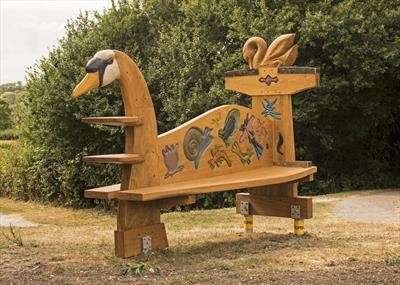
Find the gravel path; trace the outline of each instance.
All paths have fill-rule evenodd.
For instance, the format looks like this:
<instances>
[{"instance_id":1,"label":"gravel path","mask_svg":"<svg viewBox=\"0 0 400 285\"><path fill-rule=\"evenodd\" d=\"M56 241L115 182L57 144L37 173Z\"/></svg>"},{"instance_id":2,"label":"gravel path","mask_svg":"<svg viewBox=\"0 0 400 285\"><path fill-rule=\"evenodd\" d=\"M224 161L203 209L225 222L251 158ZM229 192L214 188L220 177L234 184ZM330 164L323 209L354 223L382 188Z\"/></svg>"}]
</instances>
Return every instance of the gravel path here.
<instances>
[{"instance_id":1,"label":"gravel path","mask_svg":"<svg viewBox=\"0 0 400 285\"><path fill-rule=\"evenodd\" d=\"M352 195L342 198L337 201L333 201L334 205L333 211L336 217L345 220L368 222L377 222L400 223L400 189L395 190L386 190L372 191L368 194Z\"/></svg>"},{"instance_id":2,"label":"gravel path","mask_svg":"<svg viewBox=\"0 0 400 285\"><path fill-rule=\"evenodd\" d=\"M358 221L400 223L400 189L394 190L381 190L373 191L351 194L349 196L337 198L327 198L326 196L314 197L314 202L329 202L334 204L333 212L336 217L345 220ZM40 225L16 215L5 215L0 213L0 227L6 227L10 226L17 227L35 227Z\"/></svg>"},{"instance_id":3,"label":"gravel path","mask_svg":"<svg viewBox=\"0 0 400 285\"><path fill-rule=\"evenodd\" d=\"M0 214L0 227L6 227L10 226L15 227L34 227L39 226L39 224L31 222L19 216L15 215L6 215Z\"/></svg>"}]
</instances>

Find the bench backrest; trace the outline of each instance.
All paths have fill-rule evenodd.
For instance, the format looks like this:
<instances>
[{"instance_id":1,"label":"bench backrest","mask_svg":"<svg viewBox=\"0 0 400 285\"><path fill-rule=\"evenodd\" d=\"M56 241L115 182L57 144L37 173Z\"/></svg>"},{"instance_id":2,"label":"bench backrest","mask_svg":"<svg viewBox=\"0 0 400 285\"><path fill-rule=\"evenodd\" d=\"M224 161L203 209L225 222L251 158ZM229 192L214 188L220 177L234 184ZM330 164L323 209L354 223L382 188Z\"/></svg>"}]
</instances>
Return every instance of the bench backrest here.
<instances>
[{"instance_id":1,"label":"bench backrest","mask_svg":"<svg viewBox=\"0 0 400 285\"><path fill-rule=\"evenodd\" d=\"M227 72L225 76L227 89L238 91L252 96L252 108L235 105L226 105L213 109L190 121L168 132L158 136L160 183L165 184L227 174L272 165L274 161L295 161L292 115L291 95L302 90L313 88L319 85L319 76L318 69L314 68L283 67L278 68L261 68L254 70Z\"/></svg>"}]
</instances>

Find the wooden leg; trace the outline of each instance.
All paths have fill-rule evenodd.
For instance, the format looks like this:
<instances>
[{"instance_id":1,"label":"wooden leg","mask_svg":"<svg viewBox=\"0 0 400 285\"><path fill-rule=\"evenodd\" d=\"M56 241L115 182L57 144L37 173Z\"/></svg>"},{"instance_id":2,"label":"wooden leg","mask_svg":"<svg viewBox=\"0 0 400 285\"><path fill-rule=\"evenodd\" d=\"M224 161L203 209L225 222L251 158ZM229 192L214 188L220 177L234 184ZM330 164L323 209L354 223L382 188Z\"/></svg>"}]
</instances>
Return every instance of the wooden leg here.
<instances>
[{"instance_id":1,"label":"wooden leg","mask_svg":"<svg viewBox=\"0 0 400 285\"><path fill-rule=\"evenodd\" d=\"M243 219L245 233L253 233L253 215L243 215L244 217L244 221Z\"/></svg>"},{"instance_id":2,"label":"wooden leg","mask_svg":"<svg viewBox=\"0 0 400 285\"><path fill-rule=\"evenodd\" d=\"M161 215L160 210L163 208L168 208L179 205L188 205L196 202L195 195L188 196L176 197L154 201L144 202L119 200L118 210L117 229L115 232L115 251L117 256L124 258L141 254L142 253L154 249L164 249L168 247L168 242L165 227L163 223L161 223Z\"/></svg>"},{"instance_id":3,"label":"wooden leg","mask_svg":"<svg viewBox=\"0 0 400 285\"><path fill-rule=\"evenodd\" d=\"M160 222L160 208L152 203L129 201L119 201L118 212L117 229L115 232L115 250L118 257L124 258L141 254L143 251L147 251L149 245L148 243L150 240L150 249L163 249L169 247L164 224Z\"/></svg>"},{"instance_id":4,"label":"wooden leg","mask_svg":"<svg viewBox=\"0 0 400 285\"><path fill-rule=\"evenodd\" d=\"M304 230L304 220L300 219L299 220L295 219L294 222L294 234L298 236L300 236L304 235L305 231Z\"/></svg>"},{"instance_id":5,"label":"wooden leg","mask_svg":"<svg viewBox=\"0 0 400 285\"><path fill-rule=\"evenodd\" d=\"M293 197L271 196L265 196L257 195L246 193L236 193L236 212L243 214L241 211L241 206L243 203L248 204L249 210L244 214L251 215L271 216L278 217L282 217L298 219L307 219L312 218L312 198L308 197Z\"/></svg>"},{"instance_id":6,"label":"wooden leg","mask_svg":"<svg viewBox=\"0 0 400 285\"><path fill-rule=\"evenodd\" d=\"M163 249L168 247L168 242L166 234L165 227L163 223L160 223L152 225L139 227L134 229L126 230L115 230L115 252L116 256L123 258L139 255L150 251L154 249Z\"/></svg>"},{"instance_id":7,"label":"wooden leg","mask_svg":"<svg viewBox=\"0 0 400 285\"><path fill-rule=\"evenodd\" d=\"M295 235L304 235L304 219L311 218L312 216L312 198L298 197L297 183L288 183L286 184L274 185L249 189L250 195L247 197L240 194L237 195L237 204L238 206L241 200L250 201L250 213L268 216L272 216L289 217L294 219L294 231ZM296 215L296 208L291 209L292 206L297 206L299 212L297 217Z\"/></svg>"},{"instance_id":8,"label":"wooden leg","mask_svg":"<svg viewBox=\"0 0 400 285\"><path fill-rule=\"evenodd\" d=\"M250 189L250 193L258 195L267 196L272 196L293 197L297 197L298 195L297 183L288 183L284 184L275 185L252 188Z\"/></svg>"}]
</instances>

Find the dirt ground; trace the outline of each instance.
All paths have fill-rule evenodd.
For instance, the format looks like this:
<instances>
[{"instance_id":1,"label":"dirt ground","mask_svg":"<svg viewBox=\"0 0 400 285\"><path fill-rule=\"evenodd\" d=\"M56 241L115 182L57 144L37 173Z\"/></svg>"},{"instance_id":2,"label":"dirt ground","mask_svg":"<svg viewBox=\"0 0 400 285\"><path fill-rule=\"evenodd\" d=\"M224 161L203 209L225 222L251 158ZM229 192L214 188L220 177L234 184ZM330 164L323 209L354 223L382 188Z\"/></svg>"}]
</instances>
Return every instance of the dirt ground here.
<instances>
[{"instance_id":1,"label":"dirt ground","mask_svg":"<svg viewBox=\"0 0 400 285\"><path fill-rule=\"evenodd\" d=\"M255 231L252 235L245 235L241 227L242 219L233 209L164 214L162 218L167 227L170 247L166 250L127 259L115 258L113 252L113 231L116 219L113 215L90 210L74 210L20 202L0 198L0 247L0 284L400 284L400 189L394 190L364 191L314 197L314 218L306 221L306 235L300 238L292 234L292 223L290 219L254 217ZM10 228L10 214L15 224Z\"/></svg>"}]
</instances>

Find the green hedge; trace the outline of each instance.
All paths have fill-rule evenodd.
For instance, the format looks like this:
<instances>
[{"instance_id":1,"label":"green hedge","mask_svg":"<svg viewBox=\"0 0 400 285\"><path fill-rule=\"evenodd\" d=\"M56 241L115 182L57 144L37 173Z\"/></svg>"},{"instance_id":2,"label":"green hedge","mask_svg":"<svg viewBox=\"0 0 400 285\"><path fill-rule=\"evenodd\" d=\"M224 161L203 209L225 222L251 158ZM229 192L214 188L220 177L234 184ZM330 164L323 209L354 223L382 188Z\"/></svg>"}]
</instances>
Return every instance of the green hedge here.
<instances>
[{"instance_id":1,"label":"green hedge","mask_svg":"<svg viewBox=\"0 0 400 285\"><path fill-rule=\"evenodd\" d=\"M0 140L14 140L18 139L18 134L17 130L13 129L7 129L3 130L0 130Z\"/></svg>"},{"instance_id":2,"label":"green hedge","mask_svg":"<svg viewBox=\"0 0 400 285\"><path fill-rule=\"evenodd\" d=\"M400 11L393 1L352 0L336 1L204 1L196 0L180 1L132 0L117 3L103 15L84 13L66 26L67 35L47 57L40 60L28 73L27 94L22 96L17 121L22 147L22 162L17 161L13 171L2 172L2 186L0 194L23 193L24 197L75 206L93 205L82 197L83 189L114 183L119 180L119 169L115 166L82 164L81 157L86 154L122 152L122 130L117 128L90 127L80 123L80 118L86 116L109 116L122 114L121 98L117 84L94 91L78 100L70 100L71 91L84 75L84 65L100 49L117 49L125 52L135 59L147 79L157 113L159 133L166 131L213 107L223 104L248 102L238 94L225 91L223 85L223 72L247 67L240 54L243 43L252 35L262 36L269 42L280 34L296 32L300 55L296 64L300 66L317 66L321 68L321 88L294 96L294 111L296 150L298 160L312 160L319 168L316 182L302 187L302 192L317 194L359 188L396 187L400 186L400 111L399 83L400 79L400 39L398 29L400 25ZM231 206L232 196L225 193L199 197L197 207ZM11 183L11 174L18 180Z\"/></svg>"}]
</instances>

